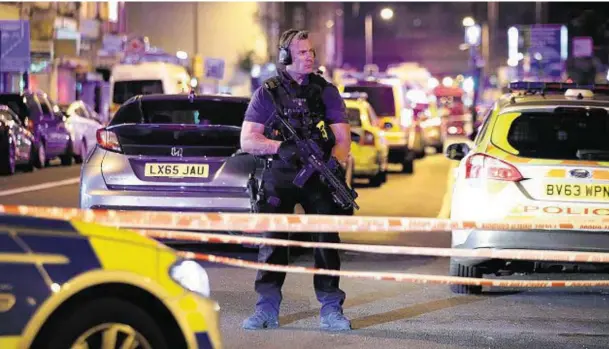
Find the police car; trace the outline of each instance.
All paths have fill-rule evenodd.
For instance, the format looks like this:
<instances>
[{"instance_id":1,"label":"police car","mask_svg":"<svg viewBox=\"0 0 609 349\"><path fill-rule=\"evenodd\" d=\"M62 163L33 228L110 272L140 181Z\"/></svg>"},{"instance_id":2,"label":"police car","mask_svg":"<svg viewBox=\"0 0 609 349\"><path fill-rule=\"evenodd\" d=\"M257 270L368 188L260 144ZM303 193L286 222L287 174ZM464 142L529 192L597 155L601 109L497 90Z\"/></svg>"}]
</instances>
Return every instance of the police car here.
<instances>
[{"instance_id":1,"label":"police car","mask_svg":"<svg viewBox=\"0 0 609 349\"><path fill-rule=\"evenodd\" d=\"M25 348L167 348L222 348L219 326L219 305L210 298L209 280L204 268L194 261L180 258L168 247L134 232L75 221L66 221L5 215L0 215L0 349Z\"/></svg>"},{"instance_id":2,"label":"police car","mask_svg":"<svg viewBox=\"0 0 609 349\"><path fill-rule=\"evenodd\" d=\"M515 82L510 84L511 93L500 98L488 112L471 148L465 143L451 144L446 151L447 158L460 161L453 189L450 219L475 221L511 219L531 220L536 219L609 216L609 85L583 85L555 83ZM609 234L587 231L498 231L454 230L452 234L452 248L479 249L483 248L600 251L609 251ZM577 271L594 270L595 265L579 265L560 263L538 263L522 261L470 259L450 258L450 275L479 278L486 274L501 274L514 272ZM481 293L481 287L458 285L450 287L457 293Z\"/></svg>"},{"instance_id":3,"label":"police car","mask_svg":"<svg viewBox=\"0 0 609 349\"><path fill-rule=\"evenodd\" d=\"M413 111L405 105L405 90L399 79L385 74L379 74L352 73L345 73L343 82L337 86L342 93L365 93L370 104L378 117L377 126L383 130L383 137L389 148L389 163L402 165L402 173L414 174L414 161L416 157L416 149L423 149L422 139L413 125Z\"/></svg>"},{"instance_id":4,"label":"police car","mask_svg":"<svg viewBox=\"0 0 609 349\"><path fill-rule=\"evenodd\" d=\"M383 137L383 131L375 126L378 120L374 110L367 101L367 95L364 93L343 93L341 95L345 102L348 121L351 127L352 141L350 150L353 155L353 177L369 179L369 185L373 187L378 187L387 181L388 161L388 157L389 149Z\"/></svg>"}]
</instances>

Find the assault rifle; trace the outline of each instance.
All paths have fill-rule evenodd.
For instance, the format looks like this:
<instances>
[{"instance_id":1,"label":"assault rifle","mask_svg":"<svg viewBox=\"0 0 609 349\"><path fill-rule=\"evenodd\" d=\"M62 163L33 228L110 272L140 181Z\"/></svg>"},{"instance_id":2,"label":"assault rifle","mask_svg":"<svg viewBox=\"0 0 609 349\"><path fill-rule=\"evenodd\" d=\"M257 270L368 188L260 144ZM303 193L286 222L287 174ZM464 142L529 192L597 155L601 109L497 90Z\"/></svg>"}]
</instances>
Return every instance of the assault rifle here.
<instances>
[{"instance_id":1,"label":"assault rifle","mask_svg":"<svg viewBox=\"0 0 609 349\"><path fill-rule=\"evenodd\" d=\"M312 175L316 173L320 174L321 180L330 188L334 202L339 205L345 210L353 208L360 209L355 200L358 196L356 191L348 187L342 178L345 178L345 172L335 157L332 156L326 163L323 159L324 154L316 142L310 139L302 139L290 123L277 113L275 113L276 116L288 132L285 138L295 141L299 151L299 154L304 165L303 169L298 172L293 182L297 187L302 188Z\"/></svg>"}]
</instances>

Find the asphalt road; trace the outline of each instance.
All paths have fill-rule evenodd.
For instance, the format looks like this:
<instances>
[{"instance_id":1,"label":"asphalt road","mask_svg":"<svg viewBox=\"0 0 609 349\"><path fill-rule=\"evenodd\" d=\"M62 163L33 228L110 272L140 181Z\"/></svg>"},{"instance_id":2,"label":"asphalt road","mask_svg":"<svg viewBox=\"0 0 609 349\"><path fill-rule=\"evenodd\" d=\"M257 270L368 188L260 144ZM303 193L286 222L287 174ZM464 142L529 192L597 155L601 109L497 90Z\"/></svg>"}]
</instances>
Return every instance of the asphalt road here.
<instances>
[{"instance_id":1,"label":"asphalt road","mask_svg":"<svg viewBox=\"0 0 609 349\"><path fill-rule=\"evenodd\" d=\"M493 289L481 296L452 295L446 286L413 284L384 281L367 281L343 278L340 285L347 294L345 313L352 321L354 332L331 334L319 332L318 303L313 292L312 275L290 274L286 280L279 329L256 332L241 330L241 321L252 312L256 297L252 287L256 271L208 264L213 296L222 306L222 328L226 348L384 348L609 348L609 289L542 289L520 290ZM414 175L391 174L387 183L380 188L359 187L361 211L357 214L366 215L436 217L440 211L447 187L450 162L437 154L416 162ZM78 188L76 184L6 196L8 190L79 177L79 166L67 167L54 166L34 173L21 173L9 178L0 178L0 203L76 207ZM342 253L343 270L392 271L446 275L448 267L447 258L349 253ZM341 234L343 241L367 243L449 247L449 235L442 233L400 234L396 233L378 234ZM253 260L257 257L251 250L210 246L213 253ZM295 258L295 265L312 266L312 256L306 254ZM512 276L529 279L568 277L554 275L534 276ZM569 278L594 278L599 276L574 275Z\"/></svg>"}]
</instances>

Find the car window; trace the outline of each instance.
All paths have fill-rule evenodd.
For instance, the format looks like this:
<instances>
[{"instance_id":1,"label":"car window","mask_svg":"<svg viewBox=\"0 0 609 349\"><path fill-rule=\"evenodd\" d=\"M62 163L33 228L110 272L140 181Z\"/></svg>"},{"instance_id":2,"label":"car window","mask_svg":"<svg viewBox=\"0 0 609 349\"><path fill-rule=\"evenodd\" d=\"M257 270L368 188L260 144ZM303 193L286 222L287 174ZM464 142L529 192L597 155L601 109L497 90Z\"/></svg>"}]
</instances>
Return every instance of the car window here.
<instances>
[{"instance_id":1,"label":"car window","mask_svg":"<svg viewBox=\"0 0 609 349\"><path fill-rule=\"evenodd\" d=\"M361 121L361 117L359 108L347 108L346 112L348 121L351 127L361 127L362 125Z\"/></svg>"},{"instance_id":2,"label":"car window","mask_svg":"<svg viewBox=\"0 0 609 349\"><path fill-rule=\"evenodd\" d=\"M121 107L112 118L111 125L130 123L154 123L177 124L221 125L241 126L244 120L245 112L247 108L247 102L243 100L196 100L191 103L188 99L170 100L158 99L160 100L150 100L141 102L141 110L139 102L131 102Z\"/></svg>"},{"instance_id":3,"label":"car window","mask_svg":"<svg viewBox=\"0 0 609 349\"><path fill-rule=\"evenodd\" d=\"M42 110L43 114L43 118L53 118L54 114L52 111L52 108L48 101L41 95L35 95L35 99L39 104Z\"/></svg>"},{"instance_id":4,"label":"car window","mask_svg":"<svg viewBox=\"0 0 609 349\"><path fill-rule=\"evenodd\" d=\"M8 106L14 113L18 115L21 122L25 122L25 118L29 116L29 112L28 107L24 102L25 98L18 94L0 94L0 104Z\"/></svg>"},{"instance_id":5,"label":"car window","mask_svg":"<svg viewBox=\"0 0 609 349\"><path fill-rule=\"evenodd\" d=\"M374 108L376 115L380 117L391 116L396 116L395 103L394 95L392 86L380 84L366 85L361 85L357 85L349 86L345 86L344 92L362 92L366 93L368 97L367 100L370 105Z\"/></svg>"},{"instance_id":6,"label":"car window","mask_svg":"<svg viewBox=\"0 0 609 349\"><path fill-rule=\"evenodd\" d=\"M132 97L137 95L158 94L164 93L163 85L161 80L133 80L131 81L116 81L113 85L113 94L112 101L117 104L122 104Z\"/></svg>"},{"instance_id":7,"label":"car window","mask_svg":"<svg viewBox=\"0 0 609 349\"><path fill-rule=\"evenodd\" d=\"M606 157L609 150L609 115L605 109L595 108L591 109L577 108L558 108L552 112L525 112L513 120L505 136L510 146L517 150L520 156L546 159L579 160L578 152L585 151L591 151L604 152Z\"/></svg>"}]
</instances>

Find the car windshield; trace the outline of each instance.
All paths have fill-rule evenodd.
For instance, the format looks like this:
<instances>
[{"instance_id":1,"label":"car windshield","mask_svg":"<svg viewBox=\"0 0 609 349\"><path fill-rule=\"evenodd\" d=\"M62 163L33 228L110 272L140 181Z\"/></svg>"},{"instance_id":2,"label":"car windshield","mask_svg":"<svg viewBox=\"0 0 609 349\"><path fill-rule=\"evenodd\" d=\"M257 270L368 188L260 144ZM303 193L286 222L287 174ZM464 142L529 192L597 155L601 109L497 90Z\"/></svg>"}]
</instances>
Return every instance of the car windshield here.
<instances>
[{"instance_id":1,"label":"car windshield","mask_svg":"<svg viewBox=\"0 0 609 349\"><path fill-rule=\"evenodd\" d=\"M373 86L357 85L349 86L345 86L344 92L362 92L366 93L368 97L367 100L369 104L373 107L378 117L395 117L396 115L394 95L392 86L376 84Z\"/></svg>"},{"instance_id":2,"label":"car windshield","mask_svg":"<svg viewBox=\"0 0 609 349\"><path fill-rule=\"evenodd\" d=\"M162 94L164 92L161 80L132 80L130 81L116 81L113 85L113 97L112 101L117 104L122 104L130 98L137 95L158 94Z\"/></svg>"},{"instance_id":3,"label":"car windshield","mask_svg":"<svg viewBox=\"0 0 609 349\"><path fill-rule=\"evenodd\" d=\"M118 110L110 124L113 125L129 123L182 124L217 125L241 126L243 122L245 112L247 108L247 100L243 99L230 100L218 99L196 99L192 102L185 98L170 100L163 99L153 100L145 100L142 102L135 102L124 105Z\"/></svg>"},{"instance_id":4,"label":"car windshield","mask_svg":"<svg viewBox=\"0 0 609 349\"><path fill-rule=\"evenodd\" d=\"M351 127L360 127L362 126L361 122L361 118L359 109L355 108L347 108L347 118L349 123Z\"/></svg>"},{"instance_id":5,"label":"car windshield","mask_svg":"<svg viewBox=\"0 0 609 349\"><path fill-rule=\"evenodd\" d=\"M605 109L563 108L558 108L553 112L537 112L523 113L512 122L507 134L507 142L518 151L521 156L533 158L571 160L576 160L585 158L591 160L601 160L606 158L609 151L609 115Z\"/></svg>"},{"instance_id":6,"label":"car windshield","mask_svg":"<svg viewBox=\"0 0 609 349\"><path fill-rule=\"evenodd\" d=\"M25 117L29 115L28 109L24 102L24 98L18 94L0 94L0 104L8 106L11 109L18 115L22 122L25 122Z\"/></svg>"}]
</instances>

